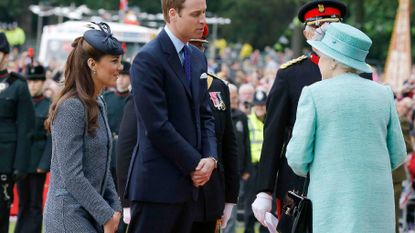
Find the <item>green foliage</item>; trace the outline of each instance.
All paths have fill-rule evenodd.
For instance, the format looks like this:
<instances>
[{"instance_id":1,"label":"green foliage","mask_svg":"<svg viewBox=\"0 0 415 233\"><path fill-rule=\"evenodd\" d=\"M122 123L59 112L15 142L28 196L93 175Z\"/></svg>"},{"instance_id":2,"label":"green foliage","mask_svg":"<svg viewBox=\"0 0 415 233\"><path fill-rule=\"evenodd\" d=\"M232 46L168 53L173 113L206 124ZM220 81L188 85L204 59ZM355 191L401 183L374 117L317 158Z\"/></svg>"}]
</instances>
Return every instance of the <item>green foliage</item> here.
<instances>
[{"instance_id":1,"label":"green foliage","mask_svg":"<svg viewBox=\"0 0 415 233\"><path fill-rule=\"evenodd\" d=\"M229 42L239 42L243 43L247 42L260 49L267 45L271 46L278 42L278 38L284 35L290 40L294 30L288 26L296 17L297 12L301 5L311 0L207 0L208 10L208 15L213 16L226 17L232 19L232 24L219 26L219 38L225 38ZM399 0L341 0L348 5L350 12L350 16L345 22L360 28L372 38L373 44L369 58L383 61L385 60L394 23L395 16ZM72 3L77 6L84 4L93 9L97 9L101 8L109 10L118 10L119 0L107 0L103 1L91 0L26 0L22 1L10 0L0 1L0 10L5 13L0 16L0 20L8 15L20 19L23 17L33 17L33 15L29 14L27 9L30 4L37 4L41 2L45 4L59 6L57 5L67 6ZM160 0L129 0L130 7L138 6L143 12L154 13L161 13ZM411 29L412 38L415 36L415 27L413 26ZM412 25L414 25L414 20L411 16ZM412 43L412 47L415 48L415 43ZM29 19L24 22L30 22Z\"/></svg>"}]
</instances>

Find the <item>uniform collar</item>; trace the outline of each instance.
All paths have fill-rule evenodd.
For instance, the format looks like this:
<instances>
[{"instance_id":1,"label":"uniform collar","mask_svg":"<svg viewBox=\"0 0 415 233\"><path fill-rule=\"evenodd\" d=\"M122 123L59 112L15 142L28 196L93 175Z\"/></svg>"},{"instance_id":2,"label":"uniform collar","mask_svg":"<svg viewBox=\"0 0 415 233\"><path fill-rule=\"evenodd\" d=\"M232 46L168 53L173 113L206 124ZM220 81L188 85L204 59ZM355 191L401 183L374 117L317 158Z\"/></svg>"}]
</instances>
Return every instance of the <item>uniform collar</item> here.
<instances>
[{"instance_id":1,"label":"uniform collar","mask_svg":"<svg viewBox=\"0 0 415 233\"><path fill-rule=\"evenodd\" d=\"M115 93L118 97L119 96L123 97L128 96L129 92L128 90L123 92L118 92L120 91L116 90Z\"/></svg>"},{"instance_id":2,"label":"uniform collar","mask_svg":"<svg viewBox=\"0 0 415 233\"><path fill-rule=\"evenodd\" d=\"M0 79L7 77L8 75L9 74L7 69L3 70L1 70L0 73Z\"/></svg>"},{"instance_id":3,"label":"uniform collar","mask_svg":"<svg viewBox=\"0 0 415 233\"><path fill-rule=\"evenodd\" d=\"M45 100L45 96L41 95L33 97L32 96L32 100L34 103L38 103L41 102L44 98Z\"/></svg>"},{"instance_id":4,"label":"uniform collar","mask_svg":"<svg viewBox=\"0 0 415 233\"><path fill-rule=\"evenodd\" d=\"M319 56L317 54L313 53L310 54L310 59L314 64L318 65L319 61Z\"/></svg>"}]
</instances>

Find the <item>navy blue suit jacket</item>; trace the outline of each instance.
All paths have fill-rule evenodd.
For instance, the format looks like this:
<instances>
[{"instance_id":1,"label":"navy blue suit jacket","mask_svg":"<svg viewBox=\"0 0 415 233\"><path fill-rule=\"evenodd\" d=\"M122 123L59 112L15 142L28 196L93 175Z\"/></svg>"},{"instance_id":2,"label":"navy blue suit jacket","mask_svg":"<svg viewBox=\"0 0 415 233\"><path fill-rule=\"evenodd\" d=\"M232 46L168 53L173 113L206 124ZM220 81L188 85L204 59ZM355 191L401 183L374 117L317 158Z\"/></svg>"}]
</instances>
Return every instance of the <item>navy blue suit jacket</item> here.
<instances>
[{"instance_id":1,"label":"navy blue suit jacket","mask_svg":"<svg viewBox=\"0 0 415 233\"><path fill-rule=\"evenodd\" d=\"M206 79L201 79L201 75L206 72L207 66L206 58L197 48L190 46L191 58L191 85L186 81L185 72L175 48L166 32L162 30L156 38L144 46L136 56L130 71L132 84L132 93L134 100L137 114L139 138L137 143L141 145L134 150L129 172L126 190L126 198L133 201L140 201L166 203L180 203L197 199L197 190L193 185L190 175L195 169L202 157L211 156L217 157L217 151L214 120L209 105L209 98Z\"/></svg>"}]
</instances>

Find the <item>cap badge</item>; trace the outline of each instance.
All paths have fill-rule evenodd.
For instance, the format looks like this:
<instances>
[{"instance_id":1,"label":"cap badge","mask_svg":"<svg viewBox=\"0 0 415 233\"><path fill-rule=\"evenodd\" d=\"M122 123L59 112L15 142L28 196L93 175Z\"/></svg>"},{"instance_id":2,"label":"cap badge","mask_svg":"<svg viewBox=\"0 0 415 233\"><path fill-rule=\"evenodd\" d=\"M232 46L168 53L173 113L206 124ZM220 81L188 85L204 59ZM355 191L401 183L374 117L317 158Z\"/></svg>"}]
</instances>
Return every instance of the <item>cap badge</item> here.
<instances>
[{"instance_id":1,"label":"cap badge","mask_svg":"<svg viewBox=\"0 0 415 233\"><path fill-rule=\"evenodd\" d=\"M265 97L264 96L263 92L257 92L256 95L256 99L261 100Z\"/></svg>"},{"instance_id":2,"label":"cap badge","mask_svg":"<svg viewBox=\"0 0 415 233\"><path fill-rule=\"evenodd\" d=\"M321 14L322 13L325 11L325 8L323 4L318 4L318 10Z\"/></svg>"}]
</instances>

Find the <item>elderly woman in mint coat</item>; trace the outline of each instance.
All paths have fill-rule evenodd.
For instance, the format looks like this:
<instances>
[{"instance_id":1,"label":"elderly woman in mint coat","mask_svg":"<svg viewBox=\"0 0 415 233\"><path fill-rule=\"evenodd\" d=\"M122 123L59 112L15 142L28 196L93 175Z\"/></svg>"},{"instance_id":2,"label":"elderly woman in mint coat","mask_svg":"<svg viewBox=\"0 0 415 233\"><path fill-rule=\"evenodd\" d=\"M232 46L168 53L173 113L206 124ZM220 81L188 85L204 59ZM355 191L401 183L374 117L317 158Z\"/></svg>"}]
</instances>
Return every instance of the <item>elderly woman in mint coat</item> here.
<instances>
[{"instance_id":1,"label":"elderly woman in mint coat","mask_svg":"<svg viewBox=\"0 0 415 233\"><path fill-rule=\"evenodd\" d=\"M303 89L297 110L297 120L294 127L292 138L287 147L287 157L288 163L295 173L305 177L309 172L310 178L308 194L313 206L313 232L372 233L391 233L395 231L394 196L392 181L392 171L404 162L406 154L405 147L391 88L359 77L357 72L370 72L369 66L364 62L372 42L364 33L353 27L342 23L333 23L329 27L322 41L308 41L320 56L319 66L323 80Z\"/></svg>"}]
</instances>

